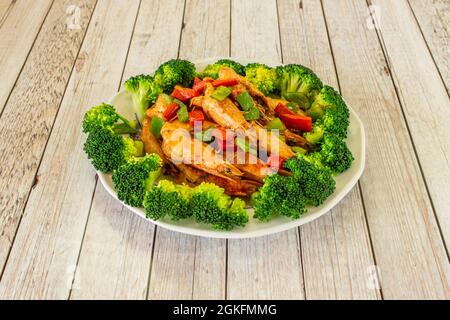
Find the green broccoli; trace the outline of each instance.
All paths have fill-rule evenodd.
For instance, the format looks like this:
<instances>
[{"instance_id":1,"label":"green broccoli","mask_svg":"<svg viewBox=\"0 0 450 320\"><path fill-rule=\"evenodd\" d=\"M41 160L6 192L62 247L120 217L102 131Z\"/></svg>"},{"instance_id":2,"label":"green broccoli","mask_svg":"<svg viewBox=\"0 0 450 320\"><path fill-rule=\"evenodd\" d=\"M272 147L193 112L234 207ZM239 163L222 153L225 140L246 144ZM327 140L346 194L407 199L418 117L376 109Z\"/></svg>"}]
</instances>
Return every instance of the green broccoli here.
<instances>
[{"instance_id":1,"label":"green broccoli","mask_svg":"<svg viewBox=\"0 0 450 320\"><path fill-rule=\"evenodd\" d=\"M171 93L175 85L179 84L184 87L191 87L193 80L196 75L196 70L194 64L186 60L178 59L173 59L166 62L159 66L154 75L155 80L165 93Z\"/></svg>"},{"instance_id":2,"label":"green broccoli","mask_svg":"<svg viewBox=\"0 0 450 320\"><path fill-rule=\"evenodd\" d=\"M236 226L240 226L243 227L248 221L248 216L245 207L245 202L237 197L233 199L224 193L224 189L212 183L203 183L192 189L191 205L191 209L197 222L211 224L214 229L229 230Z\"/></svg>"},{"instance_id":3,"label":"green broccoli","mask_svg":"<svg viewBox=\"0 0 450 320\"><path fill-rule=\"evenodd\" d=\"M304 109L308 109L313 100L315 95L320 91L323 85L321 81L315 73L310 69L304 66L297 64L288 64L290 65L280 66L276 68L280 83L281 96L286 99L297 103Z\"/></svg>"},{"instance_id":4,"label":"green broccoli","mask_svg":"<svg viewBox=\"0 0 450 320\"><path fill-rule=\"evenodd\" d=\"M113 171L112 178L118 197L122 201L131 206L138 207L142 206L145 194L152 188L154 182L160 175L162 171L162 159L156 154L148 154L143 157L133 157Z\"/></svg>"},{"instance_id":5,"label":"green broccoli","mask_svg":"<svg viewBox=\"0 0 450 320\"><path fill-rule=\"evenodd\" d=\"M107 127L103 128L97 128L89 134L84 145L84 150L96 169L102 172L109 172L117 168L131 157L134 156L139 156L143 154L143 143L140 141L135 141L128 137L123 137L113 132L112 128Z\"/></svg>"},{"instance_id":6,"label":"green broccoli","mask_svg":"<svg viewBox=\"0 0 450 320\"><path fill-rule=\"evenodd\" d=\"M88 133L93 131L99 128L110 128L116 133L122 134L125 133L136 133L136 124L134 121L130 121L117 113L114 106L104 103L99 105L92 108L85 113L82 125L83 127L83 132Z\"/></svg>"},{"instance_id":7,"label":"green broccoli","mask_svg":"<svg viewBox=\"0 0 450 320\"><path fill-rule=\"evenodd\" d=\"M226 59L221 59L214 63L209 65L203 70L202 74L202 78L206 77L210 77L214 79L217 79L219 70L223 67L228 67L232 69L238 74L242 76L246 75L245 74L244 66L239 63L232 60Z\"/></svg>"},{"instance_id":8,"label":"green broccoli","mask_svg":"<svg viewBox=\"0 0 450 320\"><path fill-rule=\"evenodd\" d=\"M278 91L279 85L278 77L276 69L270 67L264 64L256 63L251 63L245 66L245 70L246 78L258 88L264 95L268 95L272 93L276 93Z\"/></svg>"},{"instance_id":9,"label":"green broccoli","mask_svg":"<svg viewBox=\"0 0 450 320\"><path fill-rule=\"evenodd\" d=\"M308 132L305 132L303 135L304 137L311 146L315 146L321 143L324 134L324 130L322 126L319 122L314 122L312 126L312 131Z\"/></svg>"},{"instance_id":10,"label":"green broccoli","mask_svg":"<svg viewBox=\"0 0 450 320\"><path fill-rule=\"evenodd\" d=\"M146 216L152 219L157 220L167 215L173 220L177 220L190 217L192 213L190 206L191 188L185 185L179 185L167 180L161 180L158 185L153 187L145 195L143 204L146 211Z\"/></svg>"},{"instance_id":11,"label":"green broccoli","mask_svg":"<svg viewBox=\"0 0 450 320\"><path fill-rule=\"evenodd\" d=\"M326 134L323 139L319 153L320 157L320 161L327 167L335 174L341 173L347 170L351 165L354 159L352 153L348 148L344 140L334 135Z\"/></svg>"},{"instance_id":12,"label":"green broccoli","mask_svg":"<svg viewBox=\"0 0 450 320\"><path fill-rule=\"evenodd\" d=\"M322 165L321 160L321 155L315 152L306 155L298 154L294 157L287 160L284 166L292 172L293 176L297 178L300 184L303 194L306 199L306 203L311 205L318 206L324 202L328 196L329 196L335 191L335 183L330 170Z\"/></svg>"},{"instance_id":13,"label":"green broccoli","mask_svg":"<svg viewBox=\"0 0 450 320\"><path fill-rule=\"evenodd\" d=\"M310 115L317 119L316 121L322 128L325 132L334 134L341 138L345 138L347 135L347 129L349 125L349 110L339 93L329 86L324 86L318 95L317 94L311 108L307 111Z\"/></svg>"},{"instance_id":14,"label":"green broccoli","mask_svg":"<svg viewBox=\"0 0 450 320\"><path fill-rule=\"evenodd\" d=\"M162 92L161 88L152 76L148 75L139 75L130 78L124 82L124 87L126 91L130 93L132 98L134 111L139 122L143 123L142 122L145 117L146 110L155 102L158 96Z\"/></svg>"},{"instance_id":15,"label":"green broccoli","mask_svg":"<svg viewBox=\"0 0 450 320\"><path fill-rule=\"evenodd\" d=\"M284 176L276 174L272 174L265 178L264 185L259 190L256 196L253 197L253 204L255 212L254 217L262 221L267 221L277 215L283 215L295 219L299 218L301 214L305 213L307 210L305 207L306 200L304 194L301 183L295 176Z\"/></svg>"}]
</instances>

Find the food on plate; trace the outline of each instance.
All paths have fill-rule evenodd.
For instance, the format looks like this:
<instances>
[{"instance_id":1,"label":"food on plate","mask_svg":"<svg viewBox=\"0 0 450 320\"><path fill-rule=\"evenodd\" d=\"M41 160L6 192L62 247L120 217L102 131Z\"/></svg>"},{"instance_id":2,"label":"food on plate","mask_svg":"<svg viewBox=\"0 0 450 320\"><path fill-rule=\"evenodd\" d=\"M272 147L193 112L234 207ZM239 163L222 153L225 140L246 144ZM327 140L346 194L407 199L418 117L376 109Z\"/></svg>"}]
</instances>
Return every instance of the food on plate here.
<instances>
[{"instance_id":1,"label":"food on plate","mask_svg":"<svg viewBox=\"0 0 450 320\"><path fill-rule=\"evenodd\" d=\"M248 207L254 207L254 218L263 222L279 216L297 219L308 211L308 207L321 205L336 190L334 176L351 168L353 156L345 141L349 124L349 110L340 94L330 86L325 85L311 69L296 63L275 67L256 62L245 65L229 59L222 59L199 70L188 60L174 59L164 63L151 75L137 75L125 81L124 88L130 97L129 113L135 116L127 118L117 112L113 105L102 103L86 112L82 126L87 136L84 149L93 166L100 172L111 172L118 198L129 206L143 207L148 218L177 220L190 219L218 230L227 230L245 226L249 220Z\"/></svg>"}]
</instances>

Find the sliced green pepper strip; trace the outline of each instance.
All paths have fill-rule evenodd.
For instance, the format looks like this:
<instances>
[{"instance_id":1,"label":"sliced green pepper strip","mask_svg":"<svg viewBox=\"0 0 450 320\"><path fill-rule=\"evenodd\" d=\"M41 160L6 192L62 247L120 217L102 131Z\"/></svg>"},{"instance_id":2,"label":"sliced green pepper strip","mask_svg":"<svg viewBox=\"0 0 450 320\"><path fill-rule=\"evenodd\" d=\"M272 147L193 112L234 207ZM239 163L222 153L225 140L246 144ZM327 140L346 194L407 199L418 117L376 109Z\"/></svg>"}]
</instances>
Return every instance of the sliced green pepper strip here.
<instances>
[{"instance_id":1,"label":"sliced green pepper strip","mask_svg":"<svg viewBox=\"0 0 450 320\"><path fill-rule=\"evenodd\" d=\"M247 111L251 110L254 106L254 104L253 100L250 95L246 90L245 92L243 92L236 97L236 99L241 107L243 109L241 110Z\"/></svg>"},{"instance_id":2,"label":"sliced green pepper strip","mask_svg":"<svg viewBox=\"0 0 450 320\"><path fill-rule=\"evenodd\" d=\"M299 146L293 146L291 147L294 152L298 154L306 154L307 150Z\"/></svg>"},{"instance_id":3,"label":"sliced green pepper strip","mask_svg":"<svg viewBox=\"0 0 450 320\"><path fill-rule=\"evenodd\" d=\"M260 113L258 109L254 106L252 108L244 112L244 117L247 121L256 120L260 118Z\"/></svg>"},{"instance_id":4,"label":"sliced green pepper strip","mask_svg":"<svg viewBox=\"0 0 450 320\"><path fill-rule=\"evenodd\" d=\"M150 125L150 130L153 135L157 138L160 138L161 134L161 129L165 122L164 120L160 118L155 116L156 117L152 117Z\"/></svg>"},{"instance_id":5,"label":"sliced green pepper strip","mask_svg":"<svg viewBox=\"0 0 450 320\"><path fill-rule=\"evenodd\" d=\"M173 103L174 102L179 105L179 109L177 112L178 120L181 122L188 122L189 120L189 115L186 104L177 99L173 99Z\"/></svg>"},{"instance_id":6,"label":"sliced green pepper strip","mask_svg":"<svg viewBox=\"0 0 450 320\"><path fill-rule=\"evenodd\" d=\"M231 94L231 89L227 87L223 86L218 86L211 96L213 98L219 101L223 101L224 99L228 97L229 94Z\"/></svg>"},{"instance_id":7,"label":"sliced green pepper strip","mask_svg":"<svg viewBox=\"0 0 450 320\"><path fill-rule=\"evenodd\" d=\"M278 118L273 118L266 126L266 128L269 130L276 129L282 132L284 132L285 129L286 131L286 128L282 121Z\"/></svg>"},{"instance_id":8,"label":"sliced green pepper strip","mask_svg":"<svg viewBox=\"0 0 450 320\"><path fill-rule=\"evenodd\" d=\"M162 95L167 105L169 105L172 101L172 97L165 93L162 93Z\"/></svg>"}]
</instances>

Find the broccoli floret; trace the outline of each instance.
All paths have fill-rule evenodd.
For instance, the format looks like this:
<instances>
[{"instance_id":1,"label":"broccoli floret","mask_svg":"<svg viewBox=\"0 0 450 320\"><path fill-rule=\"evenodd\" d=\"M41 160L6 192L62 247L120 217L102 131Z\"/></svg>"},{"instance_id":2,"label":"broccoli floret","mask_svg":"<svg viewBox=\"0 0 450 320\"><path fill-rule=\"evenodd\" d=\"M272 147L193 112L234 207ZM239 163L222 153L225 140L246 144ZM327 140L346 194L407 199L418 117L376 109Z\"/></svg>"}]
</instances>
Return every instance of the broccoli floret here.
<instances>
[{"instance_id":1,"label":"broccoli floret","mask_svg":"<svg viewBox=\"0 0 450 320\"><path fill-rule=\"evenodd\" d=\"M316 152L305 155L298 154L294 157L289 159L285 162L285 168L289 169L298 180L303 191L303 194L306 199L306 203L317 206L323 203L335 190L335 183L330 170L322 165L321 160L321 156Z\"/></svg>"},{"instance_id":2,"label":"broccoli floret","mask_svg":"<svg viewBox=\"0 0 450 320\"><path fill-rule=\"evenodd\" d=\"M162 169L162 159L156 154L149 154L143 157L133 157L113 171L112 179L119 199L129 205L136 207L141 207L145 196L146 192L150 190L154 183L161 173Z\"/></svg>"},{"instance_id":3,"label":"broccoli floret","mask_svg":"<svg viewBox=\"0 0 450 320\"><path fill-rule=\"evenodd\" d=\"M153 187L146 193L143 204L146 211L146 216L152 219L157 220L167 215L173 220L177 220L187 218L192 215L192 211L190 207L191 188L185 185L179 185L167 180L161 180L158 185Z\"/></svg>"},{"instance_id":4,"label":"broccoli floret","mask_svg":"<svg viewBox=\"0 0 450 320\"><path fill-rule=\"evenodd\" d=\"M339 93L329 86L324 86L320 92L316 97L308 113L310 113L317 119L317 121L327 133L334 134L341 138L345 138L347 135L347 129L349 125L349 110Z\"/></svg>"},{"instance_id":5,"label":"broccoli floret","mask_svg":"<svg viewBox=\"0 0 450 320\"><path fill-rule=\"evenodd\" d=\"M97 128L89 134L84 145L84 150L96 169L102 172L109 172L117 168L131 157L134 156L140 156L143 152L143 145L141 141L135 141L128 137L123 137L113 132L111 128L105 127L107 128Z\"/></svg>"},{"instance_id":6,"label":"broccoli floret","mask_svg":"<svg viewBox=\"0 0 450 320\"><path fill-rule=\"evenodd\" d=\"M138 120L142 123L142 121L145 117L146 110L155 102L158 96L162 92L161 88L151 75L139 75L130 78L124 83L124 87L126 91L130 93L132 98L134 111Z\"/></svg>"},{"instance_id":7,"label":"broccoli floret","mask_svg":"<svg viewBox=\"0 0 450 320\"><path fill-rule=\"evenodd\" d=\"M166 62L159 66L154 75L155 80L165 93L171 93L175 85L179 84L184 87L191 87L193 80L196 75L195 65L189 61L180 59L173 59Z\"/></svg>"},{"instance_id":8,"label":"broccoli floret","mask_svg":"<svg viewBox=\"0 0 450 320\"><path fill-rule=\"evenodd\" d=\"M244 66L239 63L229 59L221 59L214 63L209 65L203 70L202 74L202 78L207 77L207 76L216 79L218 78L218 74L219 70L223 67L228 67L232 69L238 74L242 76L246 75L245 74Z\"/></svg>"},{"instance_id":9,"label":"broccoli floret","mask_svg":"<svg viewBox=\"0 0 450 320\"><path fill-rule=\"evenodd\" d=\"M310 69L304 66L297 64L288 64L290 65L280 66L276 68L279 79L281 95L286 99L297 103L304 109L308 109L313 100L315 95L322 89L323 84L317 75Z\"/></svg>"},{"instance_id":10,"label":"broccoli floret","mask_svg":"<svg viewBox=\"0 0 450 320\"><path fill-rule=\"evenodd\" d=\"M136 133L136 123L125 118L117 113L114 106L105 103L101 103L103 104L94 107L85 113L82 125L83 127L83 132L88 133L93 131L99 128L110 128L116 133Z\"/></svg>"},{"instance_id":11,"label":"broccoli floret","mask_svg":"<svg viewBox=\"0 0 450 320\"><path fill-rule=\"evenodd\" d=\"M245 207L245 202L238 198L233 199L224 193L224 189L212 183L203 183L192 190L191 209L197 222L211 224L213 229L225 230L229 230L236 226L244 227L248 220L248 216Z\"/></svg>"},{"instance_id":12,"label":"broccoli floret","mask_svg":"<svg viewBox=\"0 0 450 320\"><path fill-rule=\"evenodd\" d=\"M267 221L277 215L284 215L296 220L302 214L306 212L305 204L306 200L304 194L300 181L294 176L282 176L277 174L273 174L265 178L264 185L259 190L253 201L253 204L255 212L254 217L262 221Z\"/></svg>"},{"instance_id":13,"label":"broccoli floret","mask_svg":"<svg viewBox=\"0 0 450 320\"><path fill-rule=\"evenodd\" d=\"M272 93L276 93L278 91L279 85L278 77L276 69L270 67L264 64L256 63L251 63L245 66L245 70L246 78L258 88L264 95L268 95Z\"/></svg>"},{"instance_id":14,"label":"broccoli floret","mask_svg":"<svg viewBox=\"0 0 450 320\"><path fill-rule=\"evenodd\" d=\"M328 167L332 172L336 174L341 173L347 170L351 165L354 159L352 153L348 148L344 140L334 135L325 134L321 147L321 150L319 151L320 159L324 166Z\"/></svg>"},{"instance_id":15,"label":"broccoli floret","mask_svg":"<svg viewBox=\"0 0 450 320\"><path fill-rule=\"evenodd\" d=\"M324 129L323 129L321 124L317 122L314 122L312 126L312 131L308 132L305 132L303 135L310 145L314 146L319 144L322 141L324 133Z\"/></svg>"}]
</instances>

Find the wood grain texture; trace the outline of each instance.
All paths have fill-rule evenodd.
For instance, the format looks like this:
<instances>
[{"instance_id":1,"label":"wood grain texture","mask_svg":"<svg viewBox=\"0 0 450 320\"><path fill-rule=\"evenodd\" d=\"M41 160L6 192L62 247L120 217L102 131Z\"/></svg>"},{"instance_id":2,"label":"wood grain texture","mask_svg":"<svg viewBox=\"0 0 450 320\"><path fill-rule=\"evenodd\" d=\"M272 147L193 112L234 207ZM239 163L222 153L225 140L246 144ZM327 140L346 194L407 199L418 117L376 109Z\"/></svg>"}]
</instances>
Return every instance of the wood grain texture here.
<instances>
[{"instance_id":1,"label":"wood grain texture","mask_svg":"<svg viewBox=\"0 0 450 320\"><path fill-rule=\"evenodd\" d=\"M67 299L69 294L80 249L95 183L94 170L84 154L82 149L85 138L81 131L81 123L84 112L93 105L106 100L118 88L138 8L139 1L127 1L111 0L98 3L71 77L38 172L39 182L31 192L13 248L0 283L0 298L34 298Z\"/></svg>"},{"instance_id":2,"label":"wood grain texture","mask_svg":"<svg viewBox=\"0 0 450 320\"><path fill-rule=\"evenodd\" d=\"M229 240L228 259L228 267L227 298L232 299L304 299L304 292L299 248L298 229L293 229L288 231L274 235L254 239L234 240ZM277 10L275 1L268 0L266 1L232 1L232 19L231 52L232 56L253 58L260 61L268 60L281 60L281 54L278 30Z\"/></svg>"},{"instance_id":3,"label":"wood grain texture","mask_svg":"<svg viewBox=\"0 0 450 320\"><path fill-rule=\"evenodd\" d=\"M198 237L188 236L158 228L156 235L154 260L152 267L149 295L149 299L171 299L175 297L186 299L222 299L225 295L226 261L226 240L216 240ZM205 57L228 55L229 49L230 3L226 1L190 0L186 4L179 54L180 58L196 60ZM184 261L182 265L184 270L180 270L180 261ZM188 277L185 272L192 272Z\"/></svg>"},{"instance_id":4,"label":"wood grain texture","mask_svg":"<svg viewBox=\"0 0 450 320\"><path fill-rule=\"evenodd\" d=\"M102 298L107 299L120 299L125 298L146 299L154 235L154 225L125 208L117 201L108 195L101 183L98 183L96 189L79 260L79 269L81 273L81 285L74 287L72 299ZM143 1L140 6L124 72L122 82L130 76L143 73L153 68L163 61L172 57L171 53L176 53L178 49L179 38L183 8L183 3L170 1ZM153 30L150 35L147 30ZM101 204L107 202L107 207ZM168 15L173 18L167 20ZM147 17L154 17L150 21Z\"/></svg>"},{"instance_id":5,"label":"wood grain texture","mask_svg":"<svg viewBox=\"0 0 450 320\"><path fill-rule=\"evenodd\" d=\"M17 1L12 7L0 25L0 37L1 41L0 50L0 70L2 70L2 78L0 86L0 114L21 70L45 17L49 10L53 0L38 0L34 1Z\"/></svg>"},{"instance_id":6,"label":"wood grain texture","mask_svg":"<svg viewBox=\"0 0 450 320\"><path fill-rule=\"evenodd\" d=\"M0 28L1 26L11 10L15 3L15 1L11 0L2 0L4 1L0 1Z\"/></svg>"},{"instance_id":7,"label":"wood grain texture","mask_svg":"<svg viewBox=\"0 0 450 320\"><path fill-rule=\"evenodd\" d=\"M307 299L376 299L381 297L377 290L367 286L367 272L374 263L372 255L359 186L357 185L342 202L329 213L310 223L300 227L300 236L306 296ZM304 1L300 7L297 0L278 1L278 8L280 19L280 29L283 58L283 63L300 63L310 67L319 75L323 82L338 88L337 80L320 1Z\"/></svg>"},{"instance_id":8,"label":"wood grain texture","mask_svg":"<svg viewBox=\"0 0 450 320\"><path fill-rule=\"evenodd\" d=\"M450 40L450 28L449 24L450 18L450 2L447 0L433 0L429 1L423 0L408 0L410 5L417 20L428 47L432 54L435 62L439 70L448 91L450 90L450 50L449 46Z\"/></svg>"},{"instance_id":9,"label":"wood grain texture","mask_svg":"<svg viewBox=\"0 0 450 320\"><path fill-rule=\"evenodd\" d=\"M401 111L384 57L375 30L367 27L369 16L368 8L363 2L326 0L323 4L335 60L342 91L349 104L353 106L361 117L366 128L367 148L366 168L360 182L377 264L381 275L381 284L384 298L390 299L423 298L448 298L449 265L431 206Z\"/></svg>"},{"instance_id":10,"label":"wood grain texture","mask_svg":"<svg viewBox=\"0 0 450 320\"><path fill-rule=\"evenodd\" d=\"M447 247L450 248L450 126L448 125L450 117L450 101L447 92L412 14L409 9L408 4L404 1L380 1L376 0L371 2L381 9L383 19L380 25L380 34L391 72L403 110L427 184L435 210ZM403 36L399 37L399 30ZM449 53L449 41L447 47Z\"/></svg>"},{"instance_id":11,"label":"wood grain texture","mask_svg":"<svg viewBox=\"0 0 450 320\"><path fill-rule=\"evenodd\" d=\"M79 49L95 5L96 0L61 1L57 0L52 7L19 78L0 119L0 169L2 182L0 186L0 231L0 270L3 270L14 237L29 193L35 179L37 169L59 107ZM68 30L65 26L65 9L70 4L77 4L81 9L80 30ZM20 140L16 137L26 137Z\"/></svg>"}]
</instances>

